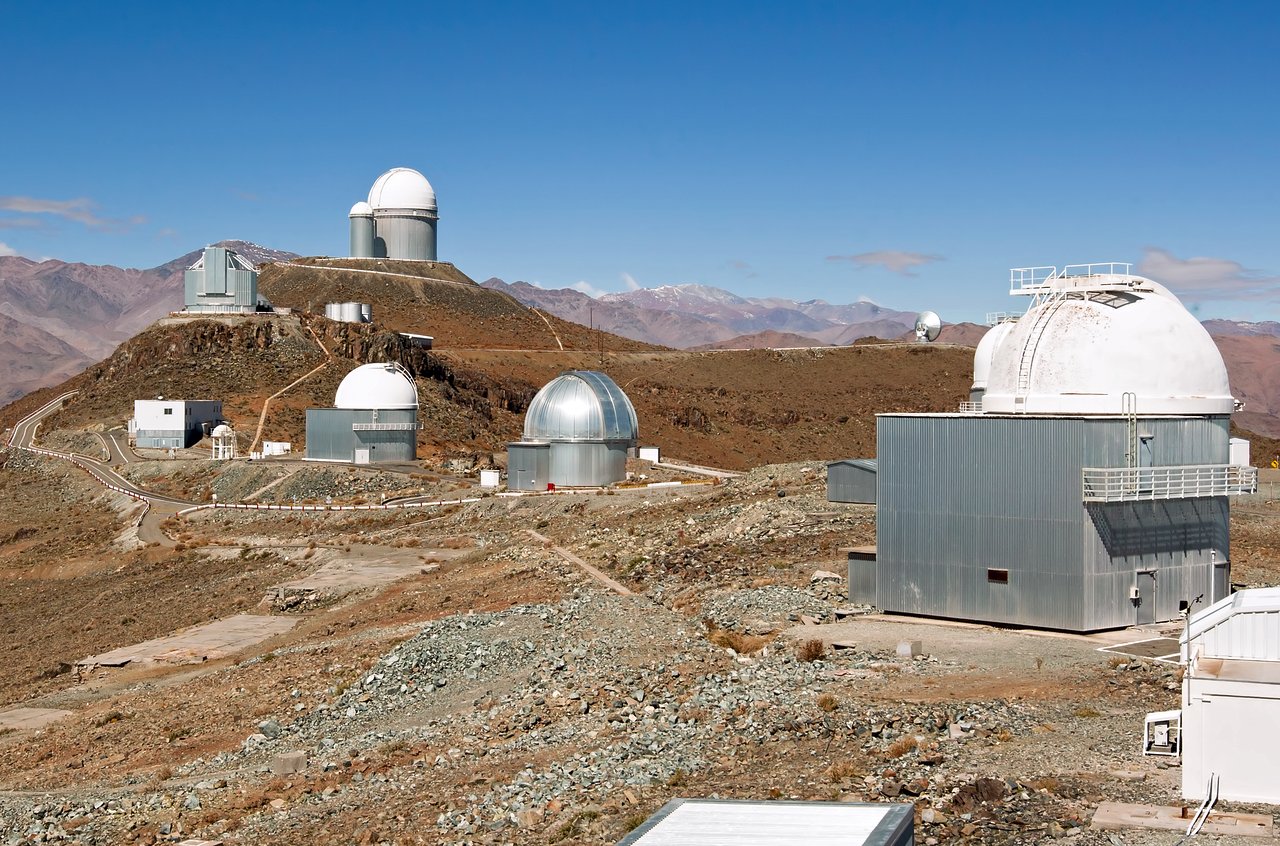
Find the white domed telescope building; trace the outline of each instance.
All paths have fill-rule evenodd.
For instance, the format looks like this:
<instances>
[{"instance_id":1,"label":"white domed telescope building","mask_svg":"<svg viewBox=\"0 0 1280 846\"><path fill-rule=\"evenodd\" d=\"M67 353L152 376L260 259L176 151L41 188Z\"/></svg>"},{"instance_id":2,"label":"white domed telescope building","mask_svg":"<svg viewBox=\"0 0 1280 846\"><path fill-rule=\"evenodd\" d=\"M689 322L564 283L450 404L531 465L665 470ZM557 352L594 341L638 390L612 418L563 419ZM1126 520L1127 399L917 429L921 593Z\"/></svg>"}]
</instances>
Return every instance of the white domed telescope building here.
<instances>
[{"instance_id":1,"label":"white domed telescope building","mask_svg":"<svg viewBox=\"0 0 1280 846\"><path fill-rule=\"evenodd\" d=\"M437 261L437 245L438 208L434 190L426 178L413 168L396 167L382 174L374 183L366 201L357 202L349 212L351 257Z\"/></svg>"},{"instance_id":2,"label":"white domed telescope building","mask_svg":"<svg viewBox=\"0 0 1280 846\"><path fill-rule=\"evenodd\" d=\"M886 611L1083 632L1177 619L1188 602L1211 604L1229 594L1228 496L1256 488L1256 472L1245 459L1233 463L1228 423L1235 406L1221 355L1209 334L1166 287L1131 273L1128 264L1097 264L1013 270L1010 294L1031 297L1031 307L1019 320L997 322L976 348L972 400L951 414L882 414L877 416L877 541L875 561L850 561L851 594Z\"/></svg>"},{"instance_id":3,"label":"white domed telescope building","mask_svg":"<svg viewBox=\"0 0 1280 846\"><path fill-rule=\"evenodd\" d=\"M354 368L341 382L335 397L334 408L306 410L306 459L362 464L415 461L417 432L421 427L418 421L418 391L412 376L403 366L395 363L370 363Z\"/></svg>"},{"instance_id":4,"label":"white domed telescope building","mask_svg":"<svg viewBox=\"0 0 1280 846\"><path fill-rule=\"evenodd\" d=\"M626 479L626 459L638 444L638 423L634 407L620 387L606 374L595 371L569 371L558 376L541 389L531 402L525 416L523 440L508 445L508 488L512 490L546 490L550 487L593 487L611 484Z\"/></svg>"}]
</instances>

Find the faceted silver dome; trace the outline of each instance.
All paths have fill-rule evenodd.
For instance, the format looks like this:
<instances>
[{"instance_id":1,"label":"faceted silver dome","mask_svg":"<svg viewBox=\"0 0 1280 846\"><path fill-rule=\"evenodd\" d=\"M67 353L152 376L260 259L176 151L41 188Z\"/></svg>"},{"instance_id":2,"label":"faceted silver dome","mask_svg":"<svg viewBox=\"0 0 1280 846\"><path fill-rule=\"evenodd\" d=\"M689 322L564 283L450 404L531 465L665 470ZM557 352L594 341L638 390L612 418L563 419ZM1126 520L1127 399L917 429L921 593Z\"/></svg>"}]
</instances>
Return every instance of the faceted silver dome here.
<instances>
[{"instance_id":1,"label":"faceted silver dome","mask_svg":"<svg viewBox=\"0 0 1280 846\"><path fill-rule=\"evenodd\" d=\"M638 423L634 408L622 389L606 374L594 371L570 371L560 375L541 389L531 402L525 417L524 441L626 441L634 445L638 438Z\"/></svg>"}]
</instances>

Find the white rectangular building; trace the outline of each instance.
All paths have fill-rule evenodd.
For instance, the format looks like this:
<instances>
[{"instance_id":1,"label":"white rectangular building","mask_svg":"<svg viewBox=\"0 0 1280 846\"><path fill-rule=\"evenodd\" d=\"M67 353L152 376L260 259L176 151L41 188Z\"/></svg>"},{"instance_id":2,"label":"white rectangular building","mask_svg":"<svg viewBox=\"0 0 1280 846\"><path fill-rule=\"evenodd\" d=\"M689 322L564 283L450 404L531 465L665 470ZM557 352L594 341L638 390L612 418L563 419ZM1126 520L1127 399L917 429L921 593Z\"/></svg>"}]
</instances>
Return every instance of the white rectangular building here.
<instances>
[{"instance_id":1,"label":"white rectangular building","mask_svg":"<svg viewBox=\"0 0 1280 846\"><path fill-rule=\"evenodd\" d=\"M137 448L186 448L194 445L206 436L222 419L222 406L219 400L157 400L135 400L134 416L129 422L129 432Z\"/></svg>"},{"instance_id":2,"label":"white rectangular building","mask_svg":"<svg viewBox=\"0 0 1280 846\"><path fill-rule=\"evenodd\" d=\"M621 841L617 846L724 846L728 844L749 844L753 846L780 846L803 843L807 846L910 846L914 841L914 809L912 805L899 803L858 803L803 801L768 801L673 799Z\"/></svg>"},{"instance_id":3,"label":"white rectangular building","mask_svg":"<svg viewBox=\"0 0 1280 846\"><path fill-rule=\"evenodd\" d=\"M1185 800L1204 800L1211 775L1218 778L1218 796L1225 801L1280 804L1280 690L1280 587L1240 591L1192 616L1182 639L1182 655L1186 668L1183 680L1183 704L1181 721L1183 793Z\"/></svg>"}]
</instances>

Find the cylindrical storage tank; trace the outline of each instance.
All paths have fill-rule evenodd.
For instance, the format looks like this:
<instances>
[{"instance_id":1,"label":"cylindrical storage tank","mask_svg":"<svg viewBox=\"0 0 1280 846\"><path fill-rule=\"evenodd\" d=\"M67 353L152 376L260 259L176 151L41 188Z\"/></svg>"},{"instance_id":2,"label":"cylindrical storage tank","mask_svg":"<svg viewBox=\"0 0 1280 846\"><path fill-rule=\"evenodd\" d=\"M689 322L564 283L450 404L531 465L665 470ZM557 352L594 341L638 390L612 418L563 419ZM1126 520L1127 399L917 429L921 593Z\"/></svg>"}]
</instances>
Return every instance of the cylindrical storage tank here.
<instances>
[{"instance_id":1,"label":"cylindrical storage tank","mask_svg":"<svg viewBox=\"0 0 1280 846\"><path fill-rule=\"evenodd\" d=\"M356 203L352 208L349 216L350 220L350 256L360 258L374 257L374 248L375 226L372 210L368 203L362 201Z\"/></svg>"},{"instance_id":2,"label":"cylindrical storage tank","mask_svg":"<svg viewBox=\"0 0 1280 846\"><path fill-rule=\"evenodd\" d=\"M362 315L361 304L357 302L340 303L340 319L344 322L358 323L362 322L361 317Z\"/></svg>"},{"instance_id":3,"label":"cylindrical storage tank","mask_svg":"<svg viewBox=\"0 0 1280 846\"><path fill-rule=\"evenodd\" d=\"M337 303L329 303L325 305L325 317L330 320L337 321L341 321L341 304Z\"/></svg>"},{"instance_id":4,"label":"cylindrical storage tank","mask_svg":"<svg viewBox=\"0 0 1280 846\"><path fill-rule=\"evenodd\" d=\"M384 243L386 257L391 259L424 260L435 261L437 257L436 246L436 231L437 221L412 210L398 211L380 211L376 213L377 236Z\"/></svg>"},{"instance_id":5,"label":"cylindrical storage tank","mask_svg":"<svg viewBox=\"0 0 1280 846\"><path fill-rule=\"evenodd\" d=\"M361 311L361 322L368 323L372 323L372 308L371 304L365 303L360 303Z\"/></svg>"}]
</instances>

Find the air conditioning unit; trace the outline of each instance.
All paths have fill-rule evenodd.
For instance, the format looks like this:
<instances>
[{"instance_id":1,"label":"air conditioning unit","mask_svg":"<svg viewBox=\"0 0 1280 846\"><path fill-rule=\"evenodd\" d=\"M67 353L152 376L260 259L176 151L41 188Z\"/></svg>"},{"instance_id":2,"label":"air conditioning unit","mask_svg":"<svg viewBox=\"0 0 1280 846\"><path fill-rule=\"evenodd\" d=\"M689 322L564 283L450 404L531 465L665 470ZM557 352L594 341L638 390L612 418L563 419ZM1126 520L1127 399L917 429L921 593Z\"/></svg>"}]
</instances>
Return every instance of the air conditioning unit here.
<instances>
[{"instance_id":1,"label":"air conditioning unit","mask_svg":"<svg viewBox=\"0 0 1280 846\"><path fill-rule=\"evenodd\" d=\"M1180 754L1181 742L1181 734L1180 730L1181 710L1172 710L1148 713L1145 720L1142 754L1175 757Z\"/></svg>"}]
</instances>

